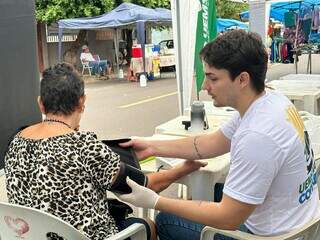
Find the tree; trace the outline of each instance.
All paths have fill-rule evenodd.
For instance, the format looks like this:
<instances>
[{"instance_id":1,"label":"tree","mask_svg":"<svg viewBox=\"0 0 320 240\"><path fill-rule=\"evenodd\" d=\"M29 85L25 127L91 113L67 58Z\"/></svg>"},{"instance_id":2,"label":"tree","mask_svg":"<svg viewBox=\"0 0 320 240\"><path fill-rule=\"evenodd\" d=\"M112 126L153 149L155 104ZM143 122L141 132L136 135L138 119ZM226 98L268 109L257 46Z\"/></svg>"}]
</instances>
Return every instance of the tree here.
<instances>
[{"instance_id":1,"label":"tree","mask_svg":"<svg viewBox=\"0 0 320 240\"><path fill-rule=\"evenodd\" d=\"M244 11L248 10L248 4L245 3L233 2L229 0L216 0L217 17L223 18L240 19L240 13Z\"/></svg>"},{"instance_id":2,"label":"tree","mask_svg":"<svg viewBox=\"0 0 320 240\"><path fill-rule=\"evenodd\" d=\"M36 18L39 23L49 23L55 22L61 19L81 17L87 17L99 15L109 11L113 9L114 5L114 0L36 0ZM75 65L77 61L77 52L80 47L85 43L86 34L87 30L80 30L78 34L77 39L71 46L63 55L65 61Z\"/></svg>"},{"instance_id":3,"label":"tree","mask_svg":"<svg viewBox=\"0 0 320 240\"><path fill-rule=\"evenodd\" d=\"M170 0L131 0L130 2L134 3L135 4L140 5L151 8L165 8L170 9Z\"/></svg>"},{"instance_id":4,"label":"tree","mask_svg":"<svg viewBox=\"0 0 320 240\"><path fill-rule=\"evenodd\" d=\"M51 23L61 19L70 18L83 17L87 17L99 15L108 12L114 8L114 0L36 0L36 19L41 22Z\"/></svg>"}]
</instances>

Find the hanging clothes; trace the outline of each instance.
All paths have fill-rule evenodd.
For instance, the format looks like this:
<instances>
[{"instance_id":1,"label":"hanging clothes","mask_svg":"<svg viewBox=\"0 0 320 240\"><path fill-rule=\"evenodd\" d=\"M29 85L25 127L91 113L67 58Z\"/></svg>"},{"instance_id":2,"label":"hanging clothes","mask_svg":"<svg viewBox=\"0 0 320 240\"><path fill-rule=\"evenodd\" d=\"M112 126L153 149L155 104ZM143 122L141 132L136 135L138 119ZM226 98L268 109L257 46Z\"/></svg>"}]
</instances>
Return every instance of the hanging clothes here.
<instances>
[{"instance_id":1,"label":"hanging clothes","mask_svg":"<svg viewBox=\"0 0 320 240\"><path fill-rule=\"evenodd\" d=\"M292 49L292 45L293 44L284 42L284 39L280 38L275 38L272 43L271 46L270 61L273 63L279 62L282 63L293 63L294 60L293 55Z\"/></svg>"},{"instance_id":2,"label":"hanging clothes","mask_svg":"<svg viewBox=\"0 0 320 240\"><path fill-rule=\"evenodd\" d=\"M299 18L304 20L307 19L312 18L313 12L311 7L306 5L302 5L299 11Z\"/></svg>"},{"instance_id":3,"label":"hanging clothes","mask_svg":"<svg viewBox=\"0 0 320 240\"><path fill-rule=\"evenodd\" d=\"M312 27L312 29L318 31L320 24L320 7L318 6L317 5L314 9L312 21L313 22Z\"/></svg>"},{"instance_id":4,"label":"hanging clothes","mask_svg":"<svg viewBox=\"0 0 320 240\"><path fill-rule=\"evenodd\" d=\"M291 11L287 12L285 12L284 15L284 21L285 27L294 27L295 25L296 20L296 16L295 12Z\"/></svg>"},{"instance_id":5,"label":"hanging clothes","mask_svg":"<svg viewBox=\"0 0 320 240\"><path fill-rule=\"evenodd\" d=\"M308 41L311 29L312 19L310 18L303 20L302 21L301 26L303 34L304 32L305 41Z\"/></svg>"},{"instance_id":6,"label":"hanging clothes","mask_svg":"<svg viewBox=\"0 0 320 240\"><path fill-rule=\"evenodd\" d=\"M287 62L294 63L294 54L292 50L293 50L293 44L287 43L287 49L288 55L287 59L289 61Z\"/></svg>"}]
</instances>

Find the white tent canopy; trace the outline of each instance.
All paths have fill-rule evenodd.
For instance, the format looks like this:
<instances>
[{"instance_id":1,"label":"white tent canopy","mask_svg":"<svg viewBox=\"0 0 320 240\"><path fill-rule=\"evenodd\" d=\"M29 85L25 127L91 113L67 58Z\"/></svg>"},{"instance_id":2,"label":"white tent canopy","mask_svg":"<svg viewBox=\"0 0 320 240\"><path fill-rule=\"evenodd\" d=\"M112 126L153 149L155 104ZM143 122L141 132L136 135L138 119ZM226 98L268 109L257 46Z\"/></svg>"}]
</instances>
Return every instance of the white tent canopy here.
<instances>
[{"instance_id":1,"label":"white tent canopy","mask_svg":"<svg viewBox=\"0 0 320 240\"><path fill-rule=\"evenodd\" d=\"M178 87L179 101L179 105L180 115L183 115L183 110L190 106L191 101L191 97L192 85L194 81L194 65L195 43L196 38L197 18L198 11L200 10L200 2L197 0L191 0L187 1L183 0L171 0L171 4L173 24L173 31L175 46L176 70L177 81Z\"/></svg>"}]
</instances>

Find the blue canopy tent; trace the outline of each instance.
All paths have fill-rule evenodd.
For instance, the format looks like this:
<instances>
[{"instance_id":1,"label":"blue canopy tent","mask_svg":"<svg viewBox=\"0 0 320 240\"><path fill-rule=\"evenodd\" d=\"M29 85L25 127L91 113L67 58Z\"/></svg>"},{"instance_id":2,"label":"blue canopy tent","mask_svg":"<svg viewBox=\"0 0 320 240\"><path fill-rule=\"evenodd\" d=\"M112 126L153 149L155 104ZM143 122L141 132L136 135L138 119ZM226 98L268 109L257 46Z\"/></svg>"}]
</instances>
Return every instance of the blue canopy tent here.
<instances>
[{"instance_id":1,"label":"blue canopy tent","mask_svg":"<svg viewBox=\"0 0 320 240\"><path fill-rule=\"evenodd\" d=\"M159 8L153 9L144 7L130 3L123 3L108 13L99 16L83 18L65 19L58 21L59 29L59 44L58 51L59 61L61 61L61 56L62 46L61 41L62 37L63 29L94 29L111 28L115 29L115 48L117 63L117 68L119 68L118 63L118 42L119 42L117 29L122 28L132 27L136 26L137 28L138 40L142 47L143 55L143 60L145 55L144 47L145 41L145 23L149 23L155 25L170 25L172 21L171 11L167 9ZM144 70L145 68L145 60L144 63Z\"/></svg>"},{"instance_id":2,"label":"blue canopy tent","mask_svg":"<svg viewBox=\"0 0 320 240\"><path fill-rule=\"evenodd\" d=\"M242 29L248 29L248 25L247 24L237 20L233 19L231 19L217 18L217 32L223 32L229 29L229 28L236 27Z\"/></svg>"},{"instance_id":3,"label":"blue canopy tent","mask_svg":"<svg viewBox=\"0 0 320 240\"><path fill-rule=\"evenodd\" d=\"M306 0L302 1L298 0L298 1L277 2L271 4L270 13L270 18L272 18L281 22L284 22L284 14L290 10L292 11L296 11L300 9L302 7L313 7L317 5L320 5L320 0ZM240 13L240 18L243 19L249 19L249 11L245 11L245 12Z\"/></svg>"}]
</instances>

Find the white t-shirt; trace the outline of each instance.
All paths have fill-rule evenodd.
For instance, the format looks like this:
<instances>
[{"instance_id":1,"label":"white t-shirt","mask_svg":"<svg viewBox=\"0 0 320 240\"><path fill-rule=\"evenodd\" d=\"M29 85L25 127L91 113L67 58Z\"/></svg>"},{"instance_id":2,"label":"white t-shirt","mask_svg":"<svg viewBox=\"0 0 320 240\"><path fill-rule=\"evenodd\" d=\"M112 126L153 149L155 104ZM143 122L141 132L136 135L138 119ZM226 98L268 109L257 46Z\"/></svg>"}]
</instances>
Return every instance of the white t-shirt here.
<instances>
[{"instance_id":1,"label":"white t-shirt","mask_svg":"<svg viewBox=\"0 0 320 240\"><path fill-rule=\"evenodd\" d=\"M312 219L320 215L318 191L316 180L314 157L309 138L302 121L296 109L290 101L281 94L268 90L265 95L256 100L249 108L243 117L236 113L230 122L222 126L221 130L225 136L231 140L231 159L230 170L224 188L224 193L230 197L245 203L258 205L245 223L246 227L255 234L268 236L286 233L305 224Z\"/></svg>"},{"instance_id":2,"label":"white t-shirt","mask_svg":"<svg viewBox=\"0 0 320 240\"><path fill-rule=\"evenodd\" d=\"M80 56L80 59L83 61L89 62L90 61L95 61L95 60L92 55L93 54L89 53L82 52Z\"/></svg>"}]
</instances>

